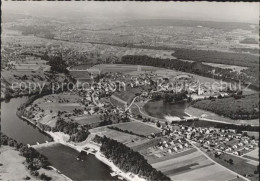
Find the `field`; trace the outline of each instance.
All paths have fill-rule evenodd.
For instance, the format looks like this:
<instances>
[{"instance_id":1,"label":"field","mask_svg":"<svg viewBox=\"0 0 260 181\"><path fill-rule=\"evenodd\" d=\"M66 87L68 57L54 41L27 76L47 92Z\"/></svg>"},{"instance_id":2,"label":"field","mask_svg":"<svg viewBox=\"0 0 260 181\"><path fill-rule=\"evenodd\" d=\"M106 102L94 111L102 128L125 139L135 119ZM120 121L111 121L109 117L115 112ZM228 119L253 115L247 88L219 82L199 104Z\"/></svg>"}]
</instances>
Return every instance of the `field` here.
<instances>
[{"instance_id":1,"label":"field","mask_svg":"<svg viewBox=\"0 0 260 181\"><path fill-rule=\"evenodd\" d=\"M98 115L85 115L83 116L73 117L72 119L76 122L82 125L89 125L93 127L93 126L97 126L98 124L102 122L102 120L100 120L100 116Z\"/></svg>"},{"instance_id":2,"label":"field","mask_svg":"<svg viewBox=\"0 0 260 181\"><path fill-rule=\"evenodd\" d=\"M63 118L67 121L71 116L76 117L77 115L74 111L75 109L79 110L84 111L85 107L80 104L80 96L76 94L71 93L69 94L54 94L45 96L34 101L32 105L31 105L26 108L30 113L29 119L33 114L33 119L38 121L39 123L53 127L55 126L58 116L59 112L63 112L63 113L59 115L59 117Z\"/></svg>"},{"instance_id":3,"label":"field","mask_svg":"<svg viewBox=\"0 0 260 181\"><path fill-rule=\"evenodd\" d=\"M36 180L36 178L32 176L31 176L29 171L23 163L25 161L25 157L21 156L19 152L10 147L6 146L1 146L0 151L0 161L2 165L1 164L0 171L0 180L25 180L26 176L29 176L31 179ZM52 180L59 181L67 181L64 177L52 170L48 170L41 168L42 169L38 170L40 174L44 173L52 178Z\"/></svg>"},{"instance_id":4,"label":"field","mask_svg":"<svg viewBox=\"0 0 260 181\"><path fill-rule=\"evenodd\" d=\"M255 181L259 180L259 175L258 173L256 174L253 172L257 170L257 162L253 161L251 162L240 157L229 154L222 154L219 158L215 158L212 152L208 155L215 161L231 170L244 176L246 175L250 176L248 178L253 181ZM233 160L233 164L232 165L224 160L228 160L231 159Z\"/></svg>"},{"instance_id":5,"label":"field","mask_svg":"<svg viewBox=\"0 0 260 181\"><path fill-rule=\"evenodd\" d=\"M259 148L256 148L256 149L244 155L243 156L243 157L254 160L259 162Z\"/></svg>"},{"instance_id":6,"label":"field","mask_svg":"<svg viewBox=\"0 0 260 181\"><path fill-rule=\"evenodd\" d=\"M135 134L147 136L151 135L153 133L155 134L161 132L161 130L157 128L150 126L140 122L132 121L134 122L129 122L116 125L112 125L115 127L120 128L118 129L124 130L135 133Z\"/></svg>"},{"instance_id":7,"label":"field","mask_svg":"<svg viewBox=\"0 0 260 181\"><path fill-rule=\"evenodd\" d=\"M127 145L131 147L134 143L138 143L141 142L146 141L149 139L139 137L139 136L134 135L126 133L112 129L106 128L102 128L103 127L99 128L95 128L90 132L95 132L96 133L93 133L103 137L104 136L105 136L112 139L117 140L117 141Z\"/></svg>"},{"instance_id":8,"label":"field","mask_svg":"<svg viewBox=\"0 0 260 181\"><path fill-rule=\"evenodd\" d=\"M172 179L170 180L182 180L185 178L189 178L189 180L217 180L215 181L224 180L229 180L235 178L236 176L235 174L231 173L225 169L207 159L204 155L195 149L193 147L192 149L179 153L164 157L155 159L149 161L153 167L161 171L166 175Z\"/></svg>"}]
</instances>

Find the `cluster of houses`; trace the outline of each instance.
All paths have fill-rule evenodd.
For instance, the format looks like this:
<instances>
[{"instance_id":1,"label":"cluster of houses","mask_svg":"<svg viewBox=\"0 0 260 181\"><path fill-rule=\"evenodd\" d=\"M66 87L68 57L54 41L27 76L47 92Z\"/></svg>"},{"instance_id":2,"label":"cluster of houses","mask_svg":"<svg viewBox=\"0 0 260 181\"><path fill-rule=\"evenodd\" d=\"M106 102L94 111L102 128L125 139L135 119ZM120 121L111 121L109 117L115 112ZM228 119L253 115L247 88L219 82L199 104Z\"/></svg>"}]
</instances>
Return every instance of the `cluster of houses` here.
<instances>
[{"instance_id":1,"label":"cluster of houses","mask_svg":"<svg viewBox=\"0 0 260 181\"><path fill-rule=\"evenodd\" d=\"M161 150L163 151L167 151L169 153L174 153L174 152L176 153L189 149L191 146L186 140L181 138L177 138L172 136L173 137L168 137L168 139L163 141L159 143L158 143L157 147Z\"/></svg>"},{"instance_id":2,"label":"cluster of houses","mask_svg":"<svg viewBox=\"0 0 260 181\"><path fill-rule=\"evenodd\" d=\"M257 140L253 137L248 136L240 133L237 133L236 130L230 129L208 128L195 127L176 125L170 126L172 125L168 125L168 126L164 128L164 134L169 136L170 137L176 136L176 135L180 136L184 136L184 138L194 141L200 144L202 148L206 149L208 151L216 151L216 153L220 155L223 152L227 152L236 155L241 155L246 153L256 148L258 144L258 140Z\"/></svg>"}]
</instances>

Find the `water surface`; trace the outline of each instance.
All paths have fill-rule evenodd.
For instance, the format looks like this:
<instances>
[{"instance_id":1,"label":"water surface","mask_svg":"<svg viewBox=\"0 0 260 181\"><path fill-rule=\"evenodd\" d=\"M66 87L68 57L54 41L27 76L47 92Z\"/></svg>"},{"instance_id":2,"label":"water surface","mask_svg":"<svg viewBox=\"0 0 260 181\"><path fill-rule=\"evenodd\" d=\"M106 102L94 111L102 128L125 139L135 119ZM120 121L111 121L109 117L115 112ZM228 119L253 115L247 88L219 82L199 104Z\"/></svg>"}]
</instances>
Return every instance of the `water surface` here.
<instances>
[{"instance_id":1,"label":"water surface","mask_svg":"<svg viewBox=\"0 0 260 181\"><path fill-rule=\"evenodd\" d=\"M110 168L102 162L97 159L94 155L90 154L88 155L84 153L79 153L78 151L66 146L58 143L51 146L38 148L37 149L40 153L46 156L52 165L64 174L70 178L74 180L117 180L115 176L114 179L110 174ZM76 158L80 155L81 160L79 162Z\"/></svg>"},{"instance_id":2,"label":"water surface","mask_svg":"<svg viewBox=\"0 0 260 181\"><path fill-rule=\"evenodd\" d=\"M153 100L148 102L143 107L146 113L151 116L154 117L162 119L164 119L165 116L175 116L180 117L187 116L184 112L188 104L186 101L184 101L176 103L166 103L162 100L156 101Z\"/></svg>"},{"instance_id":3,"label":"water surface","mask_svg":"<svg viewBox=\"0 0 260 181\"><path fill-rule=\"evenodd\" d=\"M31 126L28 122L21 119L16 115L17 108L26 101L28 97L22 97L20 98L13 98L9 101L1 102L1 131L6 135L11 138L15 139L17 142L25 144L31 144L35 145L37 142L42 143L46 141L51 141L50 137L40 132L37 128L32 125Z\"/></svg>"}]
</instances>

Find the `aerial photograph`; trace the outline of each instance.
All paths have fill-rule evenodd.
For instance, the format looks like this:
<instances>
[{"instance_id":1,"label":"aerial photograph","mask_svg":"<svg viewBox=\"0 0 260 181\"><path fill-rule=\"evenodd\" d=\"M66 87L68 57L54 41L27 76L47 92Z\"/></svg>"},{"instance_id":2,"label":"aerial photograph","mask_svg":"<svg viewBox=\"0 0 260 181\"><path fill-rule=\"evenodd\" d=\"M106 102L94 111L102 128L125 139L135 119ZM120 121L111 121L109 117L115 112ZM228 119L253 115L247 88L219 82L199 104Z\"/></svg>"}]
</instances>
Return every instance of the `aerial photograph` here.
<instances>
[{"instance_id":1,"label":"aerial photograph","mask_svg":"<svg viewBox=\"0 0 260 181\"><path fill-rule=\"evenodd\" d=\"M260 2L183 2L171 1L165 2L117 1L1 1L1 89L0 154L0 181L40 180L47 181L210 181L259 181L259 40Z\"/></svg>"}]
</instances>

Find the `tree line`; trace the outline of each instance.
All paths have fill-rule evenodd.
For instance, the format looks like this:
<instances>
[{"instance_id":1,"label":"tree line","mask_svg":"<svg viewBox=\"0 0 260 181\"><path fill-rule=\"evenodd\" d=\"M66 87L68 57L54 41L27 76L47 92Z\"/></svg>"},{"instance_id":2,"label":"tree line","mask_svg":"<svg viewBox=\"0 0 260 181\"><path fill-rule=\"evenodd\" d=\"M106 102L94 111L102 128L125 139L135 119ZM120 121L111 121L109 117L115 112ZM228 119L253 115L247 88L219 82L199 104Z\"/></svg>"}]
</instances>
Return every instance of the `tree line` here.
<instances>
[{"instance_id":1,"label":"tree line","mask_svg":"<svg viewBox=\"0 0 260 181\"><path fill-rule=\"evenodd\" d=\"M1 145L5 146L9 146L14 148L18 151L19 151L22 156L26 158L25 162L24 163L26 167L30 172L31 175L34 176L39 179L47 181L50 180L52 180L52 178L46 175L43 173L41 174L37 171L42 168L47 169L49 169L50 164L48 160L45 156L41 154L35 149L31 147L27 147L27 146L21 143L19 143L15 140L5 135L1 132L0 131L1 137ZM27 177L27 179L31 179L29 178Z\"/></svg>"},{"instance_id":2,"label":"tree line","mask_svg":"<svg viewBox=\"0 0 260 181\"><path fill-rule=\"evenodd\" d=\"M235 97L231 97L218 99L205 100L201 100L196 102L192 105L193 107L213 112L219 115L220 115L231 118L232 119L245 119L243 120L255 119L259 118L259 98L257 94L253 94L255 95L250 95L244 96L239 99Z\"/></svg>"},{"instance_id":3,"label":"tree line","mask_svg":"<svg viewBox=\"0 0 260 181\"><path fill-rule=\"evenodd\" d=\"M202 63L203 59L200 59L200 61L190 62L184 61L177 59L171 60L173 59L168 59L154 58L144 55L127 55L123 56L120 63L125 64L141 65L158 67L170 69L174 69L178 71L186 72L195 74L200 75L206 77L224 80L227 81L241 81L245 86L248 82L252 82L254 88L257 89L259 88L259 84L258 79L259 81L258 73L255 72L253 68L249 67L251 68L244 71L251 71L251 75L255 75L253 77L246 75L248 74L239 73L230 69L223 69L218 67L214 67ZM255 65L252 61L252 66Z\"/></svg>"},{"instance_id":4,"label":"tree line","mask_svg":"<svg viewBox=\"0 0 260 181\"><path fill-rule=\"evenodd\" d=\"M133 151L132 149L117 141L106 137L106 136L102 137L96 136L94 140L99 143L101 143L101 151L107 158L112 160L114 164L118 166L121 169L126 172L131 172L140 176L146 179L147 180L159 180L163 181L166 180L170 180L170 178L166 176L160 171L158 171L150 165L144 157L138 152Z\"/></svg>"}]
</instances>

